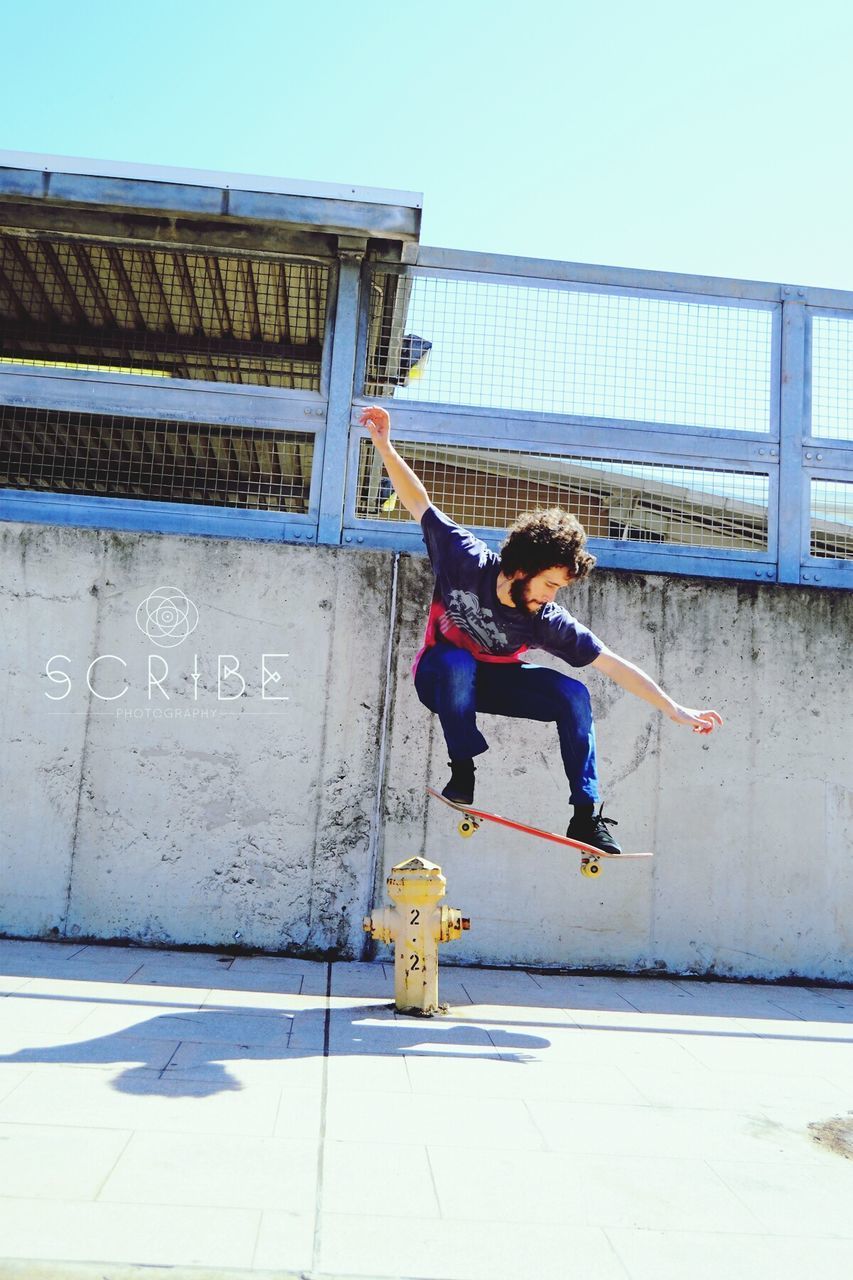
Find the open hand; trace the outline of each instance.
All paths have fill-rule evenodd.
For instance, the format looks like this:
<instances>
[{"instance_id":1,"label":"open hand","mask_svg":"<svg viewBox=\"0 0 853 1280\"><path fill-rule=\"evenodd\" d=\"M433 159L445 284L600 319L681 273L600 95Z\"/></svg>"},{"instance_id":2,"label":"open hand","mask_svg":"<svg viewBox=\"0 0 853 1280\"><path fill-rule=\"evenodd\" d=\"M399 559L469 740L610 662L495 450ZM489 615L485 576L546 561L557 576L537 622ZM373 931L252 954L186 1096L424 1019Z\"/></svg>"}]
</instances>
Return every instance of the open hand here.
<instances>
[{"instance_id":1,"label":"open hand","mask_svg":"<svg viewBox=\"0 0 853 1280\"><path fill-rule=\"evenodd\" d=\"M723 726L723 720L720 714L715 710L694 710L683 707L676 704L669 713L670 717L674 722L692 727L694 732L702 734L710 734L716 726Z\"/></svg>"}]
</instances>

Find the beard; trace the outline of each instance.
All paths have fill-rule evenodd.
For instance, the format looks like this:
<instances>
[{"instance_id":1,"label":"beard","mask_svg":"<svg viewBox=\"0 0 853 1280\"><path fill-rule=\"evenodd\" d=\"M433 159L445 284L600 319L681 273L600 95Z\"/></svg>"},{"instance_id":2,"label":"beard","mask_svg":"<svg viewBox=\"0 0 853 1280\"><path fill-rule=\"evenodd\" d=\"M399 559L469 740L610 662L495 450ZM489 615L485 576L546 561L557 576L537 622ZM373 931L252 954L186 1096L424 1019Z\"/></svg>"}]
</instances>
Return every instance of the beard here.
<instances>
[{"instance_id":1,"label":"beard","mask_svg":"<svg viewBox=\"0 0 853 1280\"><path fill-rule=\"evenodd\" d=\"M530 577L528 576L512 581L509 585L509 593L515 607L528 616L535 616L542 606L538 604L532 604L528 598Z\"/></svg>"}]
</instances>

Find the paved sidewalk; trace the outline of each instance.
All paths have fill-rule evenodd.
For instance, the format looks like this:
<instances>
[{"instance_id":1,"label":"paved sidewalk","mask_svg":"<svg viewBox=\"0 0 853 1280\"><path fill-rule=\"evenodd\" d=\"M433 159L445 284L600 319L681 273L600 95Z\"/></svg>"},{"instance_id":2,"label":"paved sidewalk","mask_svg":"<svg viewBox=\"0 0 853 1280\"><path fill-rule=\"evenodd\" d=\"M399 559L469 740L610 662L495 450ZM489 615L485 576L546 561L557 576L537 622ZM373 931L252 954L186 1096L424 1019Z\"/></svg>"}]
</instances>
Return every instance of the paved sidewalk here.
<instances>
[{"instance_id":1,"label":"paved sidewalk","mask_svg":"<svg viewBox=\"0 0 853 1280\"><path fill-rule=\"evenodd\" d=\"M343 1277L413 1277L436 1280L657 1280L849 1278L853 1271L853 1158L845 1123L853 1118L853 991L618 977L573 977L442 967L441 996L452 1004L449 1017L424 1021L394 1016L391 967L124 948L0 941L0 1259L0 1276L84 1276L86 1267L21 1267L21 1259L97 1261L99 1278L136 1274L130 1264L207 1268L205 1276L244 1271ZM834 1131L809 1128L836 1120Z\"/></svg>"}]
</instances>

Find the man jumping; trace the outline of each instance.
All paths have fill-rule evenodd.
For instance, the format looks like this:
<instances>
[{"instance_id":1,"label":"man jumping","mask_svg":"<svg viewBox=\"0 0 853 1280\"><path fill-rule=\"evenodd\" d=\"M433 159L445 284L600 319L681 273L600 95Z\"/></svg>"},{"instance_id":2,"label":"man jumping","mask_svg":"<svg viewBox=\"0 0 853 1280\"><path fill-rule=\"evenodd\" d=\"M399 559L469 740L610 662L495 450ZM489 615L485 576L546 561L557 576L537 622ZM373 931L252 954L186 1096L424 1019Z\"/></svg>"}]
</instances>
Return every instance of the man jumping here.
<instances>
[{"instance_id":1,"label":"man jumping","mask_svg":"<svg viewBox=\"0 0 853 1280\"><path fill-rule=\"evenodd\" d=\"M439 716L450 758L451 777L441 794L460 805L473 804L475 757L489 748L475 721L477 712L556 723L573 813L566 835L611 854L622 851L607 828L617 820L603 815L597 776L594 723L587 686L557 671L521 661L521 655L531 648L545 650L575 667L591 666L694 732L707 735L724 722L716 710L691 710L674 702L643 670L615 653L554 600L559 590L588 576L596 561L585 549L586 533L577 519L558 507L521 516L509 530L499 555L436 508L419 478L390 443L390 414L379 406L365 408L361 415L400 501L421 526L436 579L423 645L414 664L415 687L420 701Z\"/></svg>"}]
</instances>

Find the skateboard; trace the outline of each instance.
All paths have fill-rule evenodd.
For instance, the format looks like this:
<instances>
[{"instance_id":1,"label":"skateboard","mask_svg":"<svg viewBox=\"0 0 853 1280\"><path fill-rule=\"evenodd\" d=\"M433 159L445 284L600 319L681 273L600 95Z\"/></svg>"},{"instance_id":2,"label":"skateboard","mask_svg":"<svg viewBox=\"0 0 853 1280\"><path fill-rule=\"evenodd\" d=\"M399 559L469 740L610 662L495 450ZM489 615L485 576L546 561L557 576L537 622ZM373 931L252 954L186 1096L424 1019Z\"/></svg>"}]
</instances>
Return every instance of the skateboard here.
<instances>
[{"instance_id":1,"label":"skateboard","mask_svg":"<svg viewBox=\"0 0 853 1280\"><path fill-rule=\"evenodd\" d=\"M653 857L652 852L610 854L579 841L489 812L453 802L431 787L427 787L428 794L463 815L458 824L457 829L460 835L467 838L475 833L483 821L490 821L517 831L575 849L581 856L580 871L586 878L600 875L599 859L611 859L622 860Z\"/></svg>"}]
</instances>

